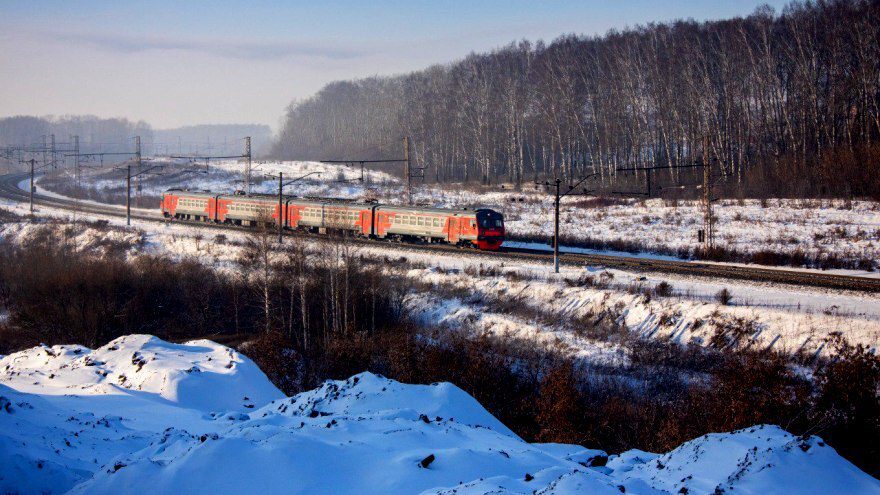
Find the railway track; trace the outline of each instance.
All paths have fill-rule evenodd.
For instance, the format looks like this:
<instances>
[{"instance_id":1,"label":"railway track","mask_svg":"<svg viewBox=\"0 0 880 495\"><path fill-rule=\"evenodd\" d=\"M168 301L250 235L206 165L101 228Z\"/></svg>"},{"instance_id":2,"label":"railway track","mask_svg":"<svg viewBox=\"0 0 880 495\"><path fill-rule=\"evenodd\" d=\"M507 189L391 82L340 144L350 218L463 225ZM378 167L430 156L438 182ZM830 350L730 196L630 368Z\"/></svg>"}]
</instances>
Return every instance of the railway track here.
<instances>
[{"instance_id":1,"label":"railway track","mask_svg":"<svg viewBox=\"0 0 880 495\"><path fill-rule=\"evenodd\" d=\"M587 265L623 269L631 271L665 273L694 276L714 279L718 278L831 289L873 293L880 293L880 279L827 273L816 271L781 269L687 261L679 261L593 254L561 253L560 262L568 265L583 266ZM34 199L35 204L62 208L83 213L117 216L125 216L124 207L102 205L43 195L35 194ZM498 252L471 250L466 254L493 258L504 257L520 260L548 262L552 259L552 253L540 250L516 248L505 248ZM25 203L29 201L29 194L18 187L19 183L28 178L27 174L14 173L0 176L0 197L11 200ZM453 246L438 244L427 245L405 244L405 248L423 251L443 251L461 254L463 249ZM165 222L158 211L154 216L133 211L132 218L146 221ZM247 228L194 222L195 225L224 230L247 230ZM388 245L382 241L363 239L357 241L367 245Z\"/></svg>"}]
</instances>

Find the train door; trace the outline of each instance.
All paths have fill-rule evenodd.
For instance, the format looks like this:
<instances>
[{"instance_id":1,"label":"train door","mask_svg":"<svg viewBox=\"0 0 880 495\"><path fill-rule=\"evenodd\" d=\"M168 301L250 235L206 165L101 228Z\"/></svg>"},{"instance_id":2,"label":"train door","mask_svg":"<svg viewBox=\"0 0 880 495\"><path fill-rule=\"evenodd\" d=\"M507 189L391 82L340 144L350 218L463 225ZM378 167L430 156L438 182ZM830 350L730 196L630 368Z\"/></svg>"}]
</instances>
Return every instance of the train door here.
<instances>
[{"instance_id":1,"label":"train door","mask_svg":"<svg viewBox=\"0 0 880 495\"><path fill-rule=\"evenodd\" d=\"M209 214L211 218L214 222L217 222L219 218L219 207L220 195L216 195L209 200Z\"/></svg>"},{"instance_id":2,"label":"train door","mask_svg":"<svg viewBox=\"0 0 880 495\"><path fill-rule=\"evenodd\" d=\"M448 219L448 242L453 243L457 243L459 239L459 219L451 215Z\"/></svg>"},{"instance_id":3,"label":"train door","mask_svg":"<svg viewBox=\"0 0 880 495\"><path fill-rule=\"evenodd\" d=\"M377 204L370 207L367 213L369 216L369 236L378 236L378 231L379 213Z\"/></svg>"},{"instance_id":4,"label":"train door","mask_svg":"<svg viewBox=\"0 0 880 495\"><path fill-rule=\"evenodd\" d=\"M359 210L359 223L355 224L360 227L360 233L365 236L368 236L372 234L372 217L373 209L372 208L368 209L363 209Z\"/></svg>"}]
</instances>

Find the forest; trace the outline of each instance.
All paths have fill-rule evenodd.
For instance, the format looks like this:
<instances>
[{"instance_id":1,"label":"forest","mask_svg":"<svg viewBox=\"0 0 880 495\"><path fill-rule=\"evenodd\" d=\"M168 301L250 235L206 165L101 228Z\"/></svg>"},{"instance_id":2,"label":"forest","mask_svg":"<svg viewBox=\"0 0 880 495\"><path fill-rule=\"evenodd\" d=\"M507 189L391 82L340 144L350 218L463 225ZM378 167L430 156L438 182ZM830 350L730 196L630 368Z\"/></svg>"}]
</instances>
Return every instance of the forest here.
<instances>
[{"instance_id":1,"label":"forest","mask_svg":"<svg viewBox=\"0 0 880 495\"><path fill-rule=\"evenodd\" d=\"M601 36L564 35L547 44L522 40L488 53L474 53L461 60L402 75L332 82L312 97L290 104L273 151L276 157L290 159L374 159L400 156L403 135L412 139L412 158L427 169L428 181L528 185L535 179L592 177L598 189L620 186L624 167L664 167L653 173L659 185L671 190L695 183L693 165L711 163L721 194L744 196L829 197L880 197L880 2L869 0L834 0L788 4L780 13L762 5L747 17L705 22L682 20L611 31Z\"/></svg>"},{"instance_id":2,"label":"forest","mask_svg":"<svg viewBox=\"0 0 880 495\"><path fill-rule=\"evenodd\" d=\"M51 134L55 135L56 143L60 148L72 147L72 136L79 136L80 151L111 151L115 152L128 151L133 147L133 136L140 135L145 146L152 144L152 130L148 123L142 121L134 122L124 118L102 118L90 115L76 116L69 115L58 117L13 116L0 119L0 146L24 146L49 144Z\"/></svg>"},{"instance_id":3,"label":"forest","mask_svg":"<svg viewBox=\"0 0 880 495\"><path fill-rule=\"evenodd\" d=\"M272 139L271 129L268 125L234 124L193 125L167 129L157 129L143 121L132 121L126 118L104 118L91 115L68 115L59 117L13 116L0 119L0 146L42 146L45 138L47 145L54 134L59 148L71 148L73 136L79 136L80 152L131 152L134 145L133 136L140 136L144 154L239 154L243 152L245 136L251 136L254 155L260 156L269 151Z\"/></svg>"}]
</instances>

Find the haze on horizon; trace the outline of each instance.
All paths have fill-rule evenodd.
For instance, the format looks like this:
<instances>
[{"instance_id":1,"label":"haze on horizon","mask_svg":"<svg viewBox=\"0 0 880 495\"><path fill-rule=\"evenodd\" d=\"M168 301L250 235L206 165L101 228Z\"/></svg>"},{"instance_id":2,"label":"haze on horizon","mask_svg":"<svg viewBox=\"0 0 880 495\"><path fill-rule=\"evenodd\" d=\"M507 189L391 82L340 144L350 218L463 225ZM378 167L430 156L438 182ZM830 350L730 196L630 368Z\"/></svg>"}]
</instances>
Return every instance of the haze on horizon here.
<instances>
[{"instance_id":1,"label":"haze on horizon","mask_svg":"<svg viewBox=\"0 0 880 495\"><path fill-rule=\"evenodd\" d=\"M277 127L287 105L294 100L309 97L330 81L405 72L459 59L471 52L486 51L521 39L550 41L565 33L595 34L636 25L685 18L704 20L747 15L766 2L779 12L786 2L777 0L684 0L665 5L648 0L628 1L610 5L600 1L538 3L524 0L469 2L427 2L385 1L372 5L351 1L317 3L273 1L239 2L176 2L161 0L145 4L138 2L23 2L0 0L0 76L4 85L0 97L0 116L89 114L143 120L157 129L208 123L257 123Z\"/></svg>"}]
</instances>

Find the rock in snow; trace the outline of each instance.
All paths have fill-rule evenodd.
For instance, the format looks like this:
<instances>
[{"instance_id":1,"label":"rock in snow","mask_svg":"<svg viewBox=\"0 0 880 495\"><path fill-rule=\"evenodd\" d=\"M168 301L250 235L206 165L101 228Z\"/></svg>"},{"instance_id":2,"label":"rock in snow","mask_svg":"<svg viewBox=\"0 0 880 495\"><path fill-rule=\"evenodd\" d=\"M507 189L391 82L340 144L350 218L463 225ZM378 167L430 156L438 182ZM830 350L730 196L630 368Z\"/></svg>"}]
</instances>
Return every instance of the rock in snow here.
<instances>
[{"instance_id":1,"label":"rock in snow","mask_svg":"<svg viewBox=\"0 0 880 495\"><path fill-rule=\"evenodd\" d=\"M203 493L512 494L620 494L688 494L859 493L880 494L880 483L850 464L817 437L798 438L775 426L758 426L736 432L703 436L663 455L631 450L616 457L580 446L525 443L464 392L451 384L407 385L365 372L343 381L329 381L317 389L285 399L251 361L235 351L206 340L173 345L150 336L132 334L93 351L79 346L38 347L0 358L0 493Z\"/></svg>"}]
</instances>

